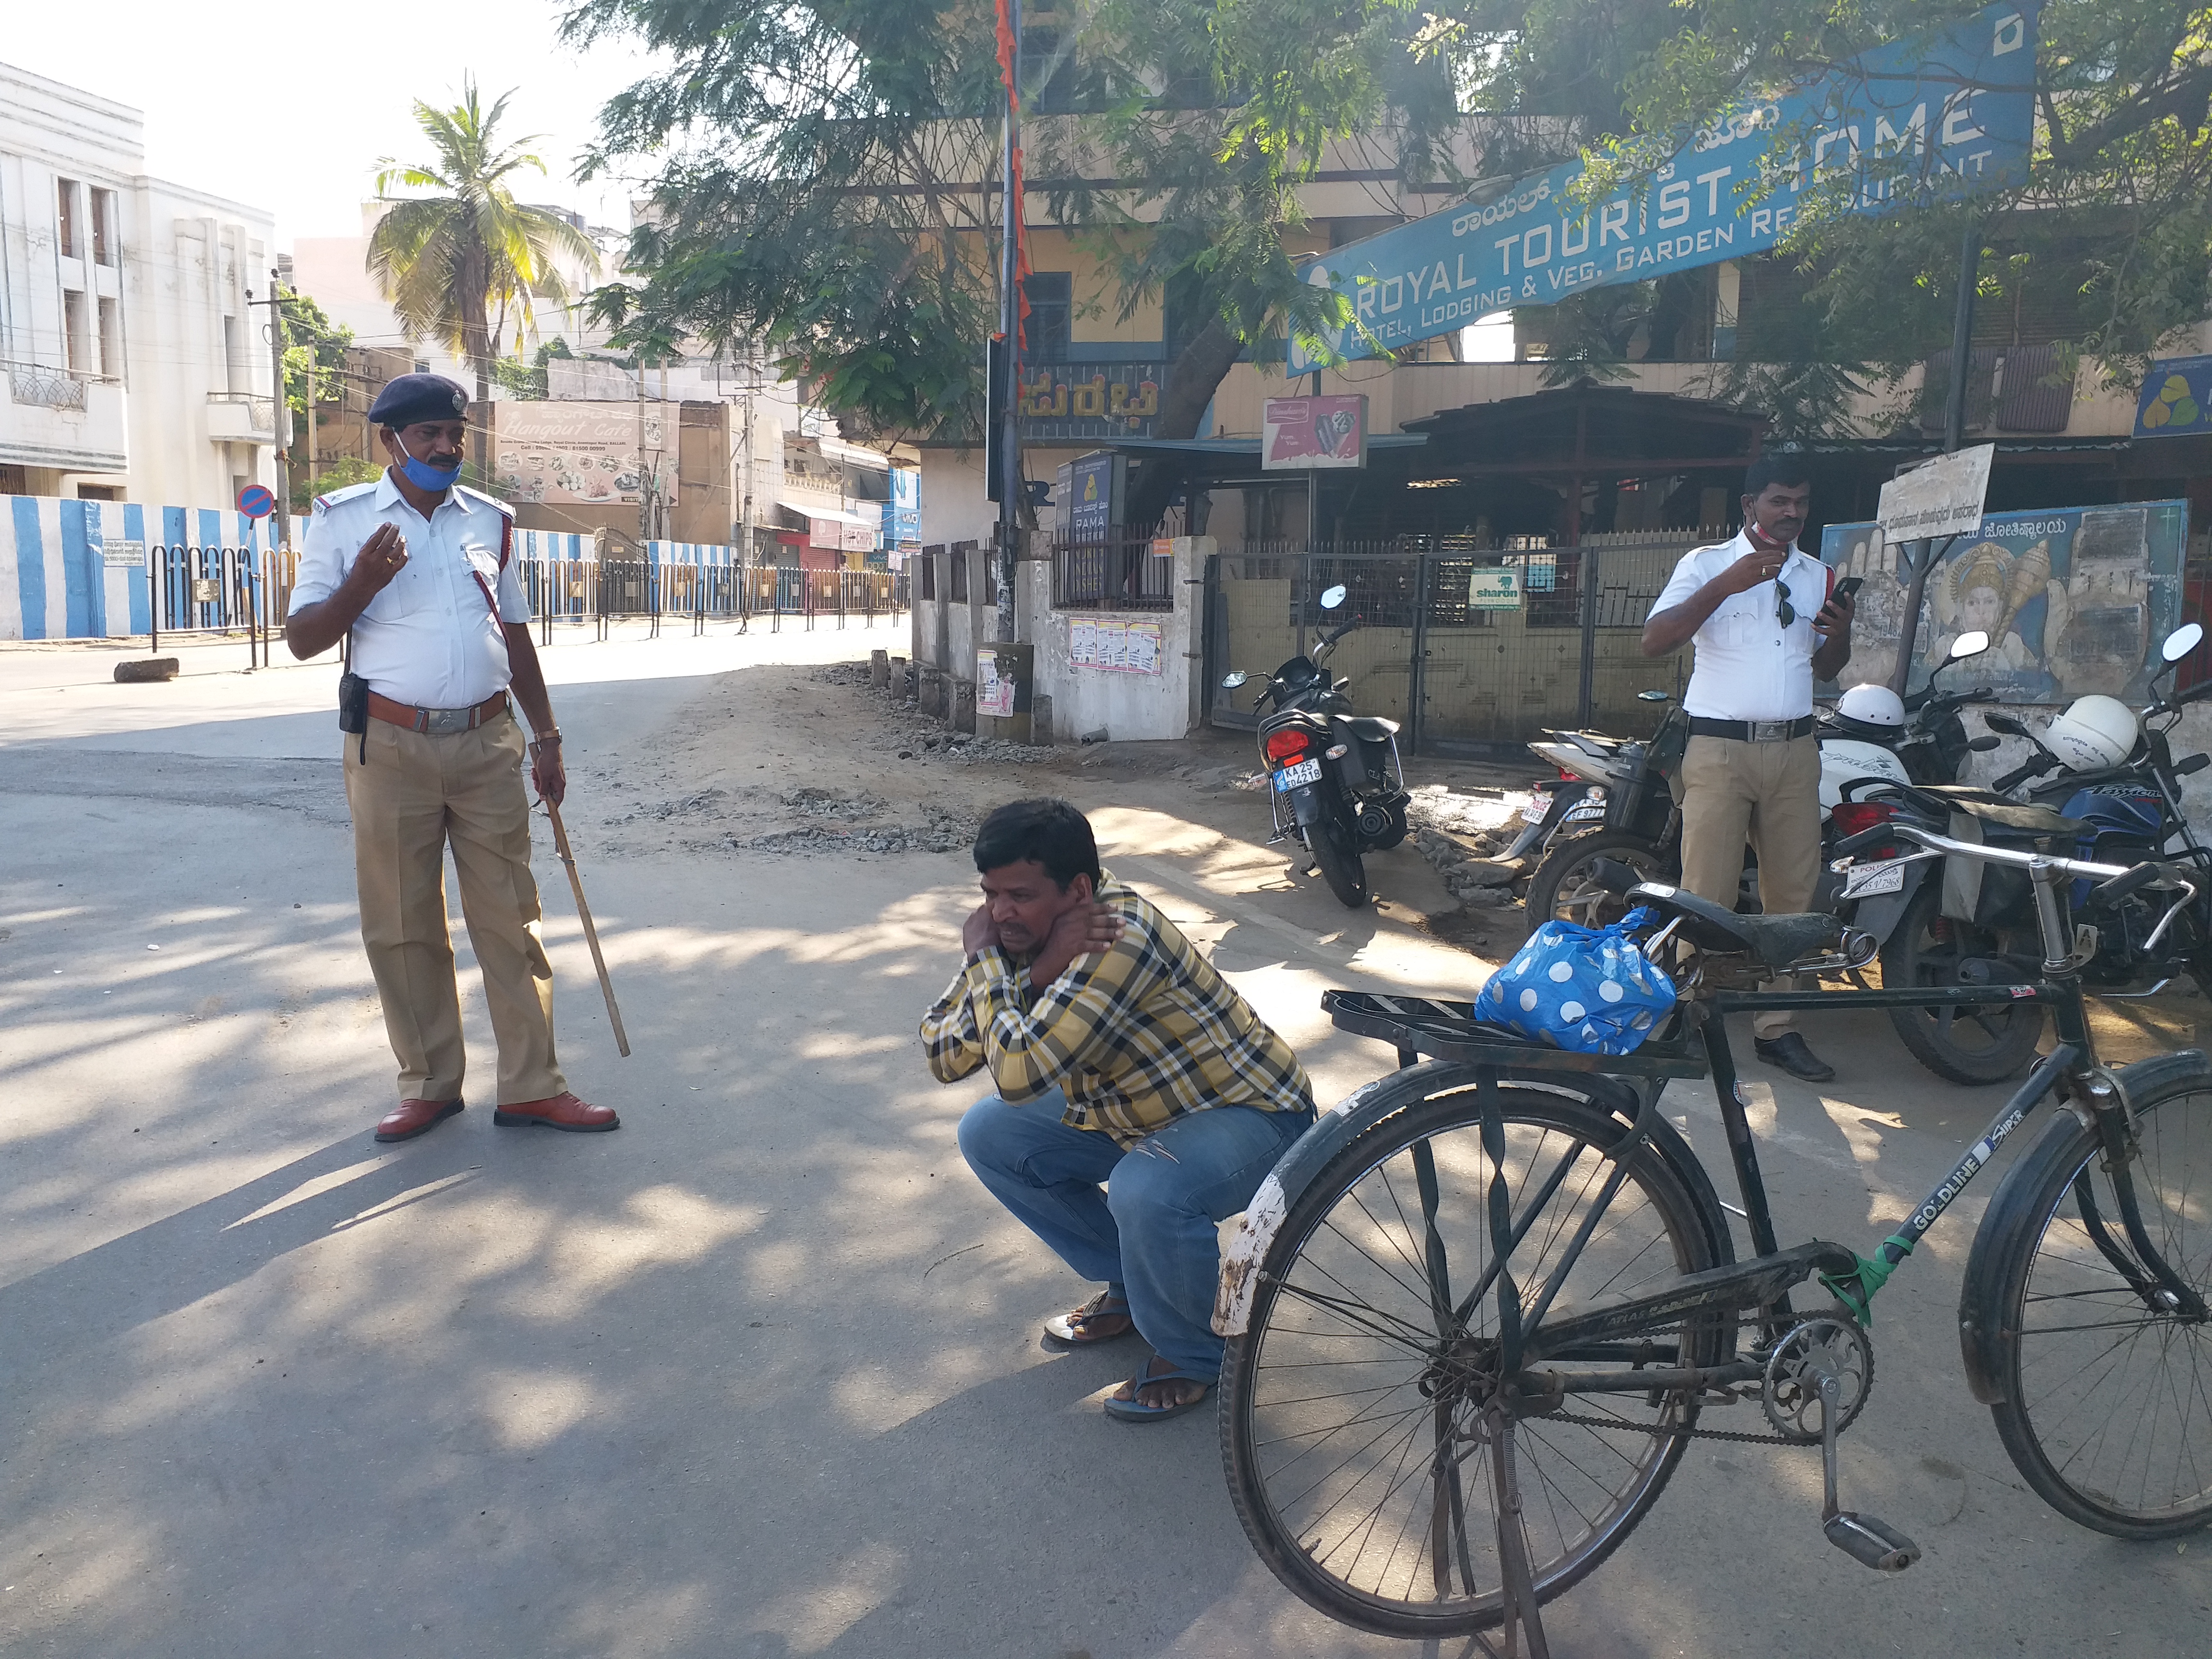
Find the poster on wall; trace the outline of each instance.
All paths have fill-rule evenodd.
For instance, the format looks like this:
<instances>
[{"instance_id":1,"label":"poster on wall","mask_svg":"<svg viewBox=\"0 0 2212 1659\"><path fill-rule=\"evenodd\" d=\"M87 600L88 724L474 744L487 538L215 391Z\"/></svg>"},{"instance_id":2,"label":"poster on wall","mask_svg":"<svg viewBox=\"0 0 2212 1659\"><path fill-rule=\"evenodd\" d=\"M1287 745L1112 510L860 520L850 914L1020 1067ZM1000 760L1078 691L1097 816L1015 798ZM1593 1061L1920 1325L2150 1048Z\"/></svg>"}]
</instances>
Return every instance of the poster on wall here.
<instances>
[{"instance_id":1,"label":"poster on wall","mask_svg":"<svg viewBox=\"0 0 2212 1659\"><path fill-rule=\"evenodd\" d=\"M975 692L975 713L980 716L1010 719L1015 713L1015 681L999 677L997 653L993 650L979 650L976 655Z\"/></svg>"},{"instance_id":2,"label":"poster on wall","mask_svg":"<svg viewBox=\"0 0 2212 1659\"><path fill-rule=\"evenodd\" d=\"M1160 675L1164 668L1164 631L1161 623L1087 617L1069 618L1069 656L1071 665L1114 672Z\"/></svg>"},{"instance_id":3,"label":"poster on wall","mask_svg":"<svg viewBox=\"0 0 2212 1659\"><path fill-rule=\"evenodd\" d=\"M1907 690L1923 689L1956 635L1978 628L1990 634L1993 647L1954 673L1994 688L1999 701L2060 704L2094 692L2139 702L2160 663L2158 647L2181 618L2180 574L2188 529L2186 501L2171 501L1993 514L1958 538L1927 580ZM1861 576L1852 659L1825 695L1860 684L1887 684L1897 660L1909 573L1900 571L1897 546L1886 543L1877 525L1831 525L1825 531L1820 556L1837 576Z\"/></svg>"},{"instance_id":4,"label":"poster on wall","mask_svg":"<svg viewBox=\"0 0 2212 1659\"><path fill-rule=\"evenodd\" d=\"M636 504L641 486L640 406L559 402L507 402L496 405L495 474L500 485L514 500L528 502ZM672 474L672 457L661 456L665 423L661 405L647 404L642 412L642 448L647 467L657 463Z\"/></svg>"}]
</instances>

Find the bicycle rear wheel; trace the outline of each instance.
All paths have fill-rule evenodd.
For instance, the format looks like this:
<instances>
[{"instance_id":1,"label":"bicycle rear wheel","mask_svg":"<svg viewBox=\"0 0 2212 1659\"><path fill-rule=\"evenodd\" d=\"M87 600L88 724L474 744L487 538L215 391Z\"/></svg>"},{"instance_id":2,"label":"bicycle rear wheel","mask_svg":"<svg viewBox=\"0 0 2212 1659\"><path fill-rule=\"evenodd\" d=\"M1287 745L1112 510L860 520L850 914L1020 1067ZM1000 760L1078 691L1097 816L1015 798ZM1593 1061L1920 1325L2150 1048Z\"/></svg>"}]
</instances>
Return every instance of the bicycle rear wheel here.
<instances>
[{"instance_id":1,"label":"bicycle rear wheel","mask_svg":"<svg viewBox=\"0 0 2212 1659\"><path fill-rule=\"evenodd\" d=\"M1977 1312L1987 1329L2017 1332L2003 1379L2008 1398L1992 1407L1996 1428L2014 1464L2039 1496L2076 1522L2118 1537L2152 1540L2192 1530L2212 1520L2212 1322L2172 1307L2129 1242L2098 1136L2063 1113L2029 1154L2030 1223L1995 1285L1994 1304ZM2138 1155L2126 1166L2147 1237L2176 1277L2202 1300L2212 1297L2212 1090L2185 1078L2136 1101Z\"/></svg>"},{"instance_id":2,"label":"bicycle rear wheel","mask_svg":"<svg viewBox=\"0 0 2212 1659\"><path fill-rule=\"evenodd\" d=\"M1234 1504L1255 1547L1286 1587L1330 1616L1372 1632L1419 1638L1461 1635L1497 1625L1503 1612L1491 1450L1475 1435L1488 1395L1480 1370L1497 1323L1486 1201L1493 1166L1483 1148L1473 1067L1433 1063L1402 1073L1384 1088L1402 1093L1406 1108L1346 1147L1297 1199L1261 1266L1248 1333L1230 1341L1223 1377L1223 1453ZM1673 1394L1567 1396L1566 1409L1611 1420L1603 1429L1525 1415L1515 1425L1522 1518L1537 1599L1550 1600L1593 1570L1645 1514L1680 1459L1697 1402ZM1605 1155L1628 1132L1617 1118L1575 1095L1520 1079L1498 1085L1517 1242L1509 1264L1526 1303L1547 1284L1613 1168ZM1567 1274L1553 1310L1587 1309L1654 1291L1674 1277L1716 1265L1715 1224L1680 1174L1647 1146ZM1706 1314L1689 1331L1654 1329L1652 1341L1696 1364L1717 1361L1733 1322Z\"/></svg>"}]
</instances>

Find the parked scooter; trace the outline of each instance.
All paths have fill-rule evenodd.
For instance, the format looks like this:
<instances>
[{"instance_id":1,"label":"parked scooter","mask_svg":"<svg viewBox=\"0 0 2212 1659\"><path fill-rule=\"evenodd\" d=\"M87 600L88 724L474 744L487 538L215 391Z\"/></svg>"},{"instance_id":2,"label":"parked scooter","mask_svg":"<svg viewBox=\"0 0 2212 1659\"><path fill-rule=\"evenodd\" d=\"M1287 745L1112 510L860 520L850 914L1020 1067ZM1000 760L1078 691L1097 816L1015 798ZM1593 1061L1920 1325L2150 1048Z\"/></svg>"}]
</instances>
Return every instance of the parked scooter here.
<instances>
[{"instance_id":1,"label":"parked scooter","mask_svg":"<svg viewBox=\"0 0 2212 1659\"><path fill-rule=\"evenodd\" d=\"M1258 742L1268 777L1274 842L1294 837L1304 846L1335 896L1346 906L1361 907L1370 897L1364 855L1396 847L1407 836L1408 805L1394 720L1354 714L1345 679L1330 679L1322 667L1340 641L1361 624L1358 616L1322 634L1310 654L1293 658L1274 671L1254 707L1267 711L1258 726ZM1333 611L1344 605L1346 589L1336 585L1320 596L1322 609ZM1222 685L1234 690L1255 677L1237 670L1224 676Z\"/></svg>"},{"instance_id":2,"label":"parked scooter","mask_svg":"<svg viewBox=\"0 0 2212 1659\"><path fill-rule=\"evenodd\" d=\"M1996 866L1917 851L1887 842L1889 822L1902 818L1958 839L2025 847L2102 861L2161 859L2212 870L2212 857L2179 811L2179 780L2212 763L2203 753L2174 761L2166 733L2185 704L2212 695L2212 684L2172 699L2160 698L2139 719L2114 698L2080 698L2039 737L2014 716L1996 712L1984 717L1990 731L2027 739L2037 750L2027 763L1996 781L1994 790L2025 793L2025 801L1967 788L1869 790L1862 807L1867 824L1837 844L1841 912L1852 926L1881 934L1884 984L2027 983L2040 969L2040 932L2026 880L1985 875ZM2185 972L2212 997L2212 908L2192 904L2160 928L2167 907L2132 902L2090 916L2086 884L2074 893L2083 981L2107 997L2148 995ZM1982 1011L1897 1010L1891 1016L1911 1053L1937 1074L1958 1082L1994 1082L2015 1074L2035 1054L2044 1025L2040 1006L2025 1002ZM2203 631L2191 623L2164 642L2165 674L2197 647Z\"/></svg>"},{"instance_id":3,"label":"parked scooter","mask_svg":"<svg viewBox=\"0 0 2212 1659\"><path fill-rule=\"evenodd\" d=\"M1591 874L1595 860L1606 859L1635 872L1639 879L1665 881L1679 877L1680 817L1672 786L1689 737L1687 716L1671 708L1650 743L1623 744L1611 763L1603 825L1589 833L1561 836L1530 878L1524 905L1532 921L1558 918L1594 926L1614 920L1621 901ZM1854 715L1830 718L1820 732L1824 842L1877 823L1881 815L1850 803L1880 784L1949 782L1957 776L1972 749L1995 746L1989 739L1969 739L1958 711L1966 703L1991 696L1988 688L1945 695L1930 687L1901 701L1881 692L1895 706L1893 721L1884 718L1879 698ZM1988 635L1976 629L1959 635L1942 666L1948 667L1988 649ZM1748 861L1741 908L1755 908L1755 886ZM1815 894L1815 908L1828 908L1836 884L1826 882ZM1666 701L1666 693L1644 692L1644 700Z\"/></svg>"}]
</instances>

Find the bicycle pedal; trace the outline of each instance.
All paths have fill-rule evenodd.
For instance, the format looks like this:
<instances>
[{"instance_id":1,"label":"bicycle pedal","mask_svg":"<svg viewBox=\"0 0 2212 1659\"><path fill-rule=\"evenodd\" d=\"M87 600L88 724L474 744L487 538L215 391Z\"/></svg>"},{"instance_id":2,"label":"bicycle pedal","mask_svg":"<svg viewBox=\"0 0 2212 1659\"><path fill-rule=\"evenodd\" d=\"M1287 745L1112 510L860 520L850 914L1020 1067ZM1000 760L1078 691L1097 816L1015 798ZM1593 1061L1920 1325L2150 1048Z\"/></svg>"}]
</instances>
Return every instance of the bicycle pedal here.
<instances>
[{"instance_id":1,"label":"bicycle pedal","mask_svg":"<svg viewBox=\"0 0 2212 1659\"><path fill-rule=\"evenodd\" d=\"M1823 1530L1829 1541L1868 1567L1884 1572L1901 1572L1920 1559L1921 1551L1911 1539L1876 1517L1844 1510L1824 1520Z\"/></svg>"}]
</instances>

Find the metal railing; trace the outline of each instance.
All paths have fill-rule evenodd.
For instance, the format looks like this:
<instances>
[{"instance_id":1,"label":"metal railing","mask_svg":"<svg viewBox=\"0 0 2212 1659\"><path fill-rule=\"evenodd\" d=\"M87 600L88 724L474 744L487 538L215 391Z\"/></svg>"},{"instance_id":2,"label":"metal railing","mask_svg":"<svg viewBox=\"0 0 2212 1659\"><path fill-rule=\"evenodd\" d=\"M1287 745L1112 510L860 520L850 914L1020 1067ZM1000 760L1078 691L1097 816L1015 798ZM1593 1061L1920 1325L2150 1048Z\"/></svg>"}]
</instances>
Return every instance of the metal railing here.
<instances>
[{"instance_id":1,"label":"metal railing","mask_svg":"<svg viewBox=\"0 0 2212 1659\"><path fill-rule=\"evenodd\" d=\"M245 634L249 649L249 666L267 665L272 623L281 627L281 612L272 611L262 556L249 548L159 544L149 550L149 650L157 655L161 635ZM286 598L289 596L292 572L288 562L283 570Z\"/></svg>"},{"instance_id":2,"label":"metal railing","mask_svg":"<svg viewBox=\"0 0 2212 1659\"><path fill-rule=\"evenodd\" d=\"M1049 546L1054 609L1066 611L1167 611L1174 609L1174 562L1170 546L1149 538L1115 532L1105 539L1055 542Z\"/></svg>"}]
</instances>

